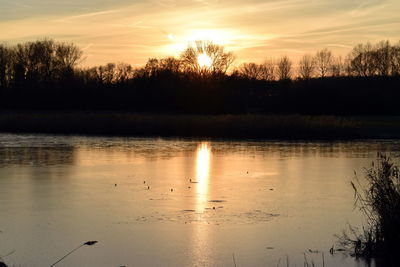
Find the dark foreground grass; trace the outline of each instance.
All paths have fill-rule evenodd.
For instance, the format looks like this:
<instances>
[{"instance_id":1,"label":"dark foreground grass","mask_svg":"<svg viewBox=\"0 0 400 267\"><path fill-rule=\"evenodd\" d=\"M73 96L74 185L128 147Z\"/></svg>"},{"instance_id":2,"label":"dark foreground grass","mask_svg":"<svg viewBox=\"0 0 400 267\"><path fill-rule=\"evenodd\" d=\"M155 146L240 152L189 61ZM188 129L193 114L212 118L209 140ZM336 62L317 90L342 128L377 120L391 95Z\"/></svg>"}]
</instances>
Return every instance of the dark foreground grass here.
<instances>
[{"instance_id":1,"label":"dark foreground grass","mask_svg":"<svg viewBox=\"0 0 400 267\"><path fill-rule=\"evenodd\" d=\"M49 111L37 112L20 111L16 112L0 112L0 132L48 133L65 134L110 135L137 136L193 137L225 138L242 139L346 139L369 138L395 138L400 137L400 118L390 118L382 125L380 118L375 117L359 118L327 116L281 115L258 115L254 114L244 115L215 115L211 116L201 115L166 115L105 112L53 112Z\"/></svg>"},{"instance_id":2,"label":"dark foreground grass","mask_svg":"<svg viewBox=\"0 0 400 267\"><path fill-rule=\"evenodd\" d=\"M353 227L343 233L339 240L341 245L352 250L354 256L366 258L375 258L386 261L384 266L399 266L398 251L400 248L400 176L399 169L387 155L382 154L378 154L378 159L376 163L373 163L371 168L366 169L365 182L361 181L356 177L352 184L355 194L356 206L364 213L366 220L366 224L361 231Z\"/></svg>"}]
</instances>

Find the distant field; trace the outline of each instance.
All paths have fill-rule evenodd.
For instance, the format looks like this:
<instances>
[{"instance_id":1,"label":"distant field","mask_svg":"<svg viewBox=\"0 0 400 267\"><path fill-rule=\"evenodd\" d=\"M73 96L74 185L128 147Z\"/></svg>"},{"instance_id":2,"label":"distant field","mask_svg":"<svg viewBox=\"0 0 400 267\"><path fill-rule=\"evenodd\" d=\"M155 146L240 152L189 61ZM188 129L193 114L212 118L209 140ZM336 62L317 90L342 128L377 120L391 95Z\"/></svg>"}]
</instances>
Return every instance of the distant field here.
<instances>
[{"instance_id":1,"label":"distant field","mask_svg":"<svg viewBox=\"0 0 400 267\"><path fill-rule=\"evenodd\" d=\"M374 117L370 116L362 117L315 116L297 115L214 115L210 116L202 115L164 115L105 112L0 112L0 132L9 132L40 133L71 134L145 136L188 137L226 138L243 139L346 139L369 138L400 138L400 117Z\"/></svg>"}]
</instances>

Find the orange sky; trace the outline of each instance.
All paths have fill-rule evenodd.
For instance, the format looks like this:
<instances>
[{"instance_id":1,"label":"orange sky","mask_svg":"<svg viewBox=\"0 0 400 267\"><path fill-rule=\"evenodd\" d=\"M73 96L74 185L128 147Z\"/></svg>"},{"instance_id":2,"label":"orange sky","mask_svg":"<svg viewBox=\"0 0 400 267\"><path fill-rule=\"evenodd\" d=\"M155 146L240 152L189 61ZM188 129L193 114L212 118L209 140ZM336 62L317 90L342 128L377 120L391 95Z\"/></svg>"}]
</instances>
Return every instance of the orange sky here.
<instances>
[{"instance_id":1,"label":"orange sky","mask_svg":"<svg viewBox=\"0 0 400 267\"><path fill-rule=\"evenodd\" d=\"M314 53L317 49L328 48L339 54L345 54L357 43L370 41L375 42L386 39L396 42L400 41L400 0L258 0L241 1L235 0L195 0L191 1L175 0L86 0L0 0L0 41L7 44L49 37L59 41L73 42L80 46L85 52L86 59L83 65L96 65L111 62L125 62L134 65L142 65L151 57L177 56L188 43L197 39L210 40L225 46L237 55L237 63L244 61L260 62L267 58L287 55L295 60L305 53Z\"/></svg>"}]
</instances>

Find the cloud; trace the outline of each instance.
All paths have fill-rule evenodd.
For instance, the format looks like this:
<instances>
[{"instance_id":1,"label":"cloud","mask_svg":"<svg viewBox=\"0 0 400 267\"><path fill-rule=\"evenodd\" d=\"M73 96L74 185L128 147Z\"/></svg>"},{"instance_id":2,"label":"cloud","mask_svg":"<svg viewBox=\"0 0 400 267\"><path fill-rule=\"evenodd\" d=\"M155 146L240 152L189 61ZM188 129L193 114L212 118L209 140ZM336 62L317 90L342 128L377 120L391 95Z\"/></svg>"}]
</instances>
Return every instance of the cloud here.
<instances>
[{"instance_id":1,"label":"cloud","mask_svg":"<svg viewBox=\"0 0 400 267\"><path fill-rule=\"evenodd\" d=\"M63 18L54 20L54 22L65 22L82 19L83 18L88 18L92 17L101 16L108 14L114 13L118 13L120 10L116 9L118 10L109 10L96 12L92 12L76 15L72 16L64 17Z\"/></svg>"},{"instance_id":2,"label":"cloud","mask_svg":"<svg viewBox=\"0 0 400 267\"><path fill-rule=\"evenodd\" d=\"M338 0L334 1L316 0L252 0L248 1L236 0L200 0L196 1L172 0L145 0L134 2L127 0L114 1L98 0L87 0L83 7L78 0L65 1L58 0L57 12L47 12L10 20L6 19L0 20L0 40L14 42L31 38L35 39L45 36L76 43L92 55L85 64L103 64L109 61L126 61L133 64L143 64L149 57L175 55L195 38L210 38L216 40L247 60L261 60L260 55L264 53L267 57L287 54L295 57L304 52L310 52L328 46L338 53L345 53L346 49L361 41L372 41L399 36L400 12L400 2L393 0L382 1L374 0ZM50 5L55 1L45 0L36 0Z\"/></svg>"}]
</instances>

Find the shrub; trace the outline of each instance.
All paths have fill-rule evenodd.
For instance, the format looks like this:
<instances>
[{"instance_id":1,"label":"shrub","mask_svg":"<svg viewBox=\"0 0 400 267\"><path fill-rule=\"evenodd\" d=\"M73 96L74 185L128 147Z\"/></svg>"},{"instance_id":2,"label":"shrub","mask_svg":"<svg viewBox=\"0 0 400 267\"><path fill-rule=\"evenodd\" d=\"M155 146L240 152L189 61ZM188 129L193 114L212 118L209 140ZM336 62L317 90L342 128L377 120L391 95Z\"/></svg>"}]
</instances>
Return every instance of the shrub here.
<instances>
[{"instance_id":1,"label":"shrub","mask_svg":"<svg viewBox=\"0 0 400 267\"><path fill-rule=\"evenodd\" d=\"M365 180L362 181L356 177L351 184L355 193L355 206L359 208L366 217L366 225L361 232L353 227L343 233L339 240L341 245L348 248L352 248L354 255L369 258L375 257L383 259L392 259L400 244L400 180L399 169L394 163L389 156L379 153L376 165L373 161L371 168L366 169Z\"/></svg>"}]
</instances>

